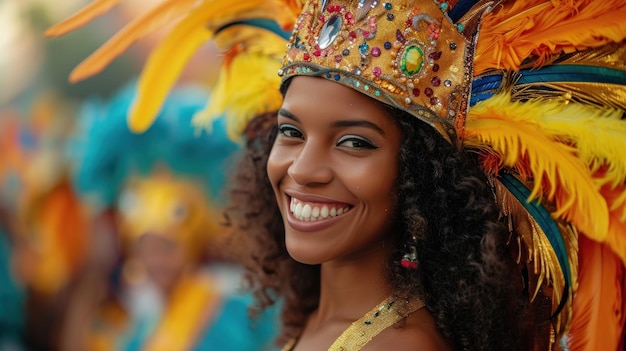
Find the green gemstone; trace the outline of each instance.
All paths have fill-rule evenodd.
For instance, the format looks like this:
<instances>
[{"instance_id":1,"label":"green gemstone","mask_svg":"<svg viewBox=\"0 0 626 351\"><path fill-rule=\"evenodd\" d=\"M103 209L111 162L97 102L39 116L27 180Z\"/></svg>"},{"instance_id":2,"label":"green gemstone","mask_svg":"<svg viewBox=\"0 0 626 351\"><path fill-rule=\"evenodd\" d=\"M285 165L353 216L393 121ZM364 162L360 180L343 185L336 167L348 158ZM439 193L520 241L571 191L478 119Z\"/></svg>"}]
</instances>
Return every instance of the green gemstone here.
<instances>
[{"instance_id":1,"label":"green gemstone","mask_svg":"<svg viewBox=\"0 0 626 351\"><path fill-rule=\"evenodd\" d=\"M405 48L403 54L401 58L401 70L406 74L410 76L417 74L421 70L424 61L424 57L422 49L418 46L414 45L410 45Z\"/></svg>"}]
</instances>

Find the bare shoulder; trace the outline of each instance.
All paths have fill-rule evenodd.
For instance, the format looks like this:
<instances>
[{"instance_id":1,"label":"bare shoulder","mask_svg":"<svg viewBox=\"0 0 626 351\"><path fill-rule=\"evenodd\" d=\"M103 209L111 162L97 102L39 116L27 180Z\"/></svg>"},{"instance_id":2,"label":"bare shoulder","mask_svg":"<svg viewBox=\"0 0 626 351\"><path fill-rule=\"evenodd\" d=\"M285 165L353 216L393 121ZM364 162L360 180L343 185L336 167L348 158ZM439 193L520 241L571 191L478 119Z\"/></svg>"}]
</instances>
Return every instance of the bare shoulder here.
<instances>
[{"instance_id":1,"label":"bare shoulder","mask_svg":"<svg viewBox=\"0 0 626 351\"><path fill-rule=\"evenodd\" d=\"M391 327L386 329L368 343L363 349L365 351L385 351L389 350L400 351L451 351L452 349L445 341L443 337L436 328L434 320L428 311L423 308L409 316L404 324L399 327Z\"/></svg>"}]
</instances>

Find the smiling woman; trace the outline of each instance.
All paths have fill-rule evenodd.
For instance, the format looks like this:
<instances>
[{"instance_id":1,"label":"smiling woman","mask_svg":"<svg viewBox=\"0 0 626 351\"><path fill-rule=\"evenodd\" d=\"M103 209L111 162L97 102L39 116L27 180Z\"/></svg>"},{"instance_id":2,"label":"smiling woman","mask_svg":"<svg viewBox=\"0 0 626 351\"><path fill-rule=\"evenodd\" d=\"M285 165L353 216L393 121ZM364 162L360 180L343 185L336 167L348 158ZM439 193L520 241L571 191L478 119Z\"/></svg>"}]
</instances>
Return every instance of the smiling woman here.
<instances>
[{"instance_id":1,"label":"smiling woman","mask_svg":"<svg viewBox=\"0 0 626 351\"><path fill-rule=\"evenodd\" d=\"M280 291L284 299L284 339L292 339L284 349L305 350L381 350L391 348L395 350L502 349L528 349L530 341L530 323L523 323L528 314L522 279L505 246L509 236L498 215L491 191L474 155L456 150L433 129L405 112L387 107L351 88L318 77L294 76L285 85L285 97L275 125L270 127L269 137L248 160L250 168L243 167L234 200L238 210L231 213L261 247L256 247L251 282L263 291ZM269 202L275 197L277 205L258 207L261 202ZM272 294L261 295L270 304ZM267 161L267 175L261 167Z\"/></svg>"},{"instance_id":2,"label":"smiling woman","mask_svg":"<svg viewBox=\"0 0 626 351\"><path fill-rule=\"evenodd\" d=\"M282 337L277 343L286 350L610 350L623 349L626 243L626 137L626 46L626 3L622 0L449 0L288 0L194 1L167 0L138 20L112 42L129 43L143 36L143 28L161 28L166 21L176 24L167 39L155 51L146 69L133 125L147 128L182 65L199 43L213 36L227 54L210 108L195 121L209 124L215 111L227 111L233 136L244 134L248 148L232 188L228 218L248 258L247 284L257 298L260 311L276 304L282 307ZM104 49L104 58L113 58L117 51ZM289 43L281 64L284 39Z\"/></svg>"}]
</instances>

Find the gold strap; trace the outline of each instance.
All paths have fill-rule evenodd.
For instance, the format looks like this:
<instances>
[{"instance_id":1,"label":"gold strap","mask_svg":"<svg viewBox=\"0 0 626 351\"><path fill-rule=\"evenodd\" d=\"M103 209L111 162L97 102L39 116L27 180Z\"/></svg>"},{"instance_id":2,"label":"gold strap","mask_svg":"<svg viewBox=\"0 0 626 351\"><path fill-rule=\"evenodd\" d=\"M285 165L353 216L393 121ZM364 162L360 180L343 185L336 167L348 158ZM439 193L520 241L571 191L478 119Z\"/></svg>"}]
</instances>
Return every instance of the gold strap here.
<instances>
[{"instance_id":1,"label":"gold strap","mask_svg":"<svg viewBox=\"0 0 626 351\"><path fill-rule=\"evenodd\" d=\"M407 302L408 307L405 314L401 314L397 313L397 304L390 296L367 313L361 318L350 325L335 341L328 350L331 351L357 351L362 349L368 342L385 329L395 324L412 313L424 307L423 301L419 299L415 299L411 302ZM282 349L282 351L292 351L298 339L291 339Z\"/></svg>"},{"instance_id":2,"label":"gold strap","mask_svg":"<svg viewBox=\"0 0 626 351\"><path fill-rule=\"evenodd\" d=\"M368 342L385 329L395 324L412 313L424 307L423 300L417 299L407 303L408 307L405 315L397 312L398 303L393 300L390 296L382 302L358 320L352 323L335 341L328 350L331 351L357 351L362 349Z\"/></svg>"}]
</instances>

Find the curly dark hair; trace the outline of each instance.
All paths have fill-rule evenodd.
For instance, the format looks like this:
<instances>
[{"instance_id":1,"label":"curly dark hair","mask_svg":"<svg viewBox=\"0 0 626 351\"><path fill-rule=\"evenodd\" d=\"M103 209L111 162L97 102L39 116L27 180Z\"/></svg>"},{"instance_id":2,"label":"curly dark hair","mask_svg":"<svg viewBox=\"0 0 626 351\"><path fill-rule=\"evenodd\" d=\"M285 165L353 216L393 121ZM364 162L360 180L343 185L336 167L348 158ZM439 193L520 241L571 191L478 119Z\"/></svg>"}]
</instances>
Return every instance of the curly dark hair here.
<instances>
[{"instance_id":1,"label":"curly dark hair","mask_svg":"<svg viewBox=\"0 0 626 351\"><path fill-rule=\"evenodd\" d=\"M435 319L442 334L455 350L521 350L529 348L527 308L528 303L519 271L507 248L510 233L501 221L489 183L480 168L475 154L457 149L443 138L431 127L402 111L390 110L403 132L396 192L398 214L394 241L395 247L388 265L388 280L397 299L420 296ZM317 308L319 296L320 266L301 264L290 257L285 247L284 226L266 170L267 161L277 130L274 122L250 140L233 189L228 216L247 245L247 287L254 291L260 310L281 300L283 329L279 343L297 336L301 331L309 314ZM399 263L409 243L414 243L418 253L419 270L404 269Z\"/></svg>"}]
</instances>

